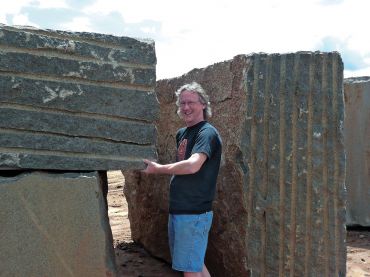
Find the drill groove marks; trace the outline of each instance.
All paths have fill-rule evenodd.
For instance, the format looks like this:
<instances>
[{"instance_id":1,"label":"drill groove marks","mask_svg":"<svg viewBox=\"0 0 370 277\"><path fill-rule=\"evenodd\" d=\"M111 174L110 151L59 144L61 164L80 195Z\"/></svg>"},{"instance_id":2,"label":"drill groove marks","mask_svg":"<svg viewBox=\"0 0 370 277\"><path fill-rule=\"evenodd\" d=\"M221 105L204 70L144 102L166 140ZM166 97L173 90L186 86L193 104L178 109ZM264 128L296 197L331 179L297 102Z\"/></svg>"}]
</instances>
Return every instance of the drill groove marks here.
<instances>
[{"instance_id":1,"label":"drill groove marks","mask_svg":"<svg viewBox=\"0 0 370 277\"><path fill-rule=\"evenodd\" d=\"M156 158L155 142L156 138L156 129L153 123L158 118L159 106L154 90L156 81L155 70L156 59L153 41L141 41L132 38L90 33L77 33L20 27L13 27L0 24L0 138L1 142L0 159L0 169L19 168L77 170L97 170L143 168L142 158Z\"/></svg>"},{"instance_id":2,"label":"drill groove marks","mask_svg":"<svg viewBox=\"0 0 370 277\"><path fill-rule=\"evenodd\" d=\"M250 150L248 180L248 233L247 238L249 267L255 276L345 276L344 221L344 186L344 152L342 142L343 103L342 78L343 65L338 53L300 52L281 55L254 54L250 57L252 73L247 74L247 107L249 112L246 132L250 132Z\"/></svg>"}]
</instances>

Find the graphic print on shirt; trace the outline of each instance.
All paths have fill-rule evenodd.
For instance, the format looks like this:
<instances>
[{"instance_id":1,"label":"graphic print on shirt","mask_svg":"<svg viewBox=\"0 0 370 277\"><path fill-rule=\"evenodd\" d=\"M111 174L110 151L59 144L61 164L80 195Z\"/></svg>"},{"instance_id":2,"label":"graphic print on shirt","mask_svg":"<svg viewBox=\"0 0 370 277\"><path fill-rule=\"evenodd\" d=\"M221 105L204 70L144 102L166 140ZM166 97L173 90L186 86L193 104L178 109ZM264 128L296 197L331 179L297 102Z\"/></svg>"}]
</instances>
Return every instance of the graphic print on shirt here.
<instances>
[{"instance_id":1,"label":"graphic print on shirt","mask_svg":"<svg viewBox=\"0 0 370 277\"><path fill-rule=\"evenodd\" d=\"M178 149L177 154L178 161L181 161L185 159L185 157L187 145L188 140L187 139L183 139L179 145Z\"/></svg>"}]
</instances>

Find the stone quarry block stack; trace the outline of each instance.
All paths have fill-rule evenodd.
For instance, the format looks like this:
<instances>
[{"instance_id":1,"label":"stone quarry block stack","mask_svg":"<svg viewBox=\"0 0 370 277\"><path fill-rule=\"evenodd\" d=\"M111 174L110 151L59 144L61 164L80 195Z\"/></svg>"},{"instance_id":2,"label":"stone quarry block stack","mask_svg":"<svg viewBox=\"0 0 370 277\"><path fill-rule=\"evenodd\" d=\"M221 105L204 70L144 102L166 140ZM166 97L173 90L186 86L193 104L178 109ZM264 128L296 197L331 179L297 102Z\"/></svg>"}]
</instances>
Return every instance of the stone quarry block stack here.
<instances>
[{"instance_id":1,"label":"stone quarry block stack","mask_svg":"<svg viewBox=\"0 0 370 277\"><path fill-rule=\"evenodd\" d=\"M0 24L0 208L0 276L116 276L116 269L111 230L109 224L106 201L107 180L105 171L115 169L144 169L143 158L156 158L156 129L153 123L159 113L159 105L154 91L156 79L155 71L156 59L153 41L91 33L78 33L37 29L29 27L14 27Z\"/></svg>"},{"instance_id":2,"label":"stone quarry block stack","mask_svg":"<svg viewBox=\"0 0 370 277\"><path fill-rule=\"evenodd\" d=\"M207 253L206 262L213 276L345 276L346 263L345 242L345 212L344 177L345 161L342 130L343 122L343 65L339 53L298 52L286 54L257 54L236 56L233 60L218 63L203 69L196 69L178 78L157 81L156 91L160 104L160 119L157 123L159 162L166 163L175 161L175 136L177 129L183 125L176 112L174 91L182 85L192 81L198 81L210 95L214 115L210 120L219 130L223 139L223 156L214 209L214 220ZM140 242L152 253L169 261L166 229L169 176L146 176L136 172L124 172L126 180L125 192L128 202L133 239Z\"/></svg>"},{"instance_id":3,"label":"stone quarry block stack","mask_svg":"<svg viewBox=\"0 0 370 277\"><path fill-rule=\"evenodd\" d=\"M0 24L0 168L17 168L79 170L100 170L130 168L143 168L142 157L156 157L154 145L156 137L156 130L153 122L160 112L154 90L156 78L155 71L156 60L153 42L136 40L131 38L89 33L77 33L27 28L17 28Z\"/></svg>"},{"instance_id":4,"label":"stone quarry block stack","mask_svg":"<svg viewBox=\"0 0 370 277\"><path fill-rule=\"evenodd\" d=\"M370 195L370 77L360 77L356 78L350 78L344 79L345 110L344 133L344 141L346 152L346 177L347 201L347 225L358 225L370 227L370 207L369 203Z\"/></svg>"}]
</instances>

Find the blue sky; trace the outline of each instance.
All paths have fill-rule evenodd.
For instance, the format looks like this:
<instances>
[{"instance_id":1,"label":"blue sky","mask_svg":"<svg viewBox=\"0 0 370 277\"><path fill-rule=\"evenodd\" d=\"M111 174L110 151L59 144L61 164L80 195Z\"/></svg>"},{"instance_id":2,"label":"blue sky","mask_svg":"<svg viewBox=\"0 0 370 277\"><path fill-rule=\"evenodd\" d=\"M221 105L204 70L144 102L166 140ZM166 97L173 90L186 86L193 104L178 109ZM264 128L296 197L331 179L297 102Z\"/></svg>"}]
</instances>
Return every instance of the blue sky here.
<instances>
[{"instance_id":1,"label":"blue sky","mask_svg":"<svg viewBox=\"0 0 370 277\"><path fill-rule=\"evenodd\" d=\"M370 18L370 0L307 0L303 1L291 0L133 0L14 0L5 2L1 5L0 22L9 25L28 25L40 28L76 31L85 31L141 38L149 38L155 41L157 60L157 79L177 77L195 68L205 67L214 63L230 59L239 54L249 54L254 52L283 53L301 51L340 51L344 64L344 77L370 76L370 38L369 34Z\"/></svg>"}]
</instances>

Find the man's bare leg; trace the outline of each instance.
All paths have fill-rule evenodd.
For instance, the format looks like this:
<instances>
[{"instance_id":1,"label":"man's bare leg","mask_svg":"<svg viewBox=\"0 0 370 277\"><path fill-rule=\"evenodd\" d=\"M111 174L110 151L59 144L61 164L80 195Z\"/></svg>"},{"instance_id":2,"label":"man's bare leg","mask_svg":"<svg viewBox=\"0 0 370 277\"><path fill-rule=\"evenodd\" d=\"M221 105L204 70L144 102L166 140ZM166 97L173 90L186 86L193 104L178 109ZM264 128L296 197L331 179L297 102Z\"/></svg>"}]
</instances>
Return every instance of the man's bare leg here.
<instances>
[{"instance_id":1,"label":"man's bare leg","mask_svg":"<svg viewBox=\"0 0 370 277\"><path fill-rule=\"evenodd\" d=\"M209 272L205 265L203 265L203 267L202 272L184 272L184 277L211 277Z\"/></svg>"},{"instance_id":2,"label":"man's bare leg","mask_svg":"<svg viewBox=\"0 0 370 277\"><path fill-rule=\"evenodd\" d=\"M211 277L211 276L208 270L204 264L203 266L202 275L200 276L205 277Z\"/></svg>"}]
</instances>

